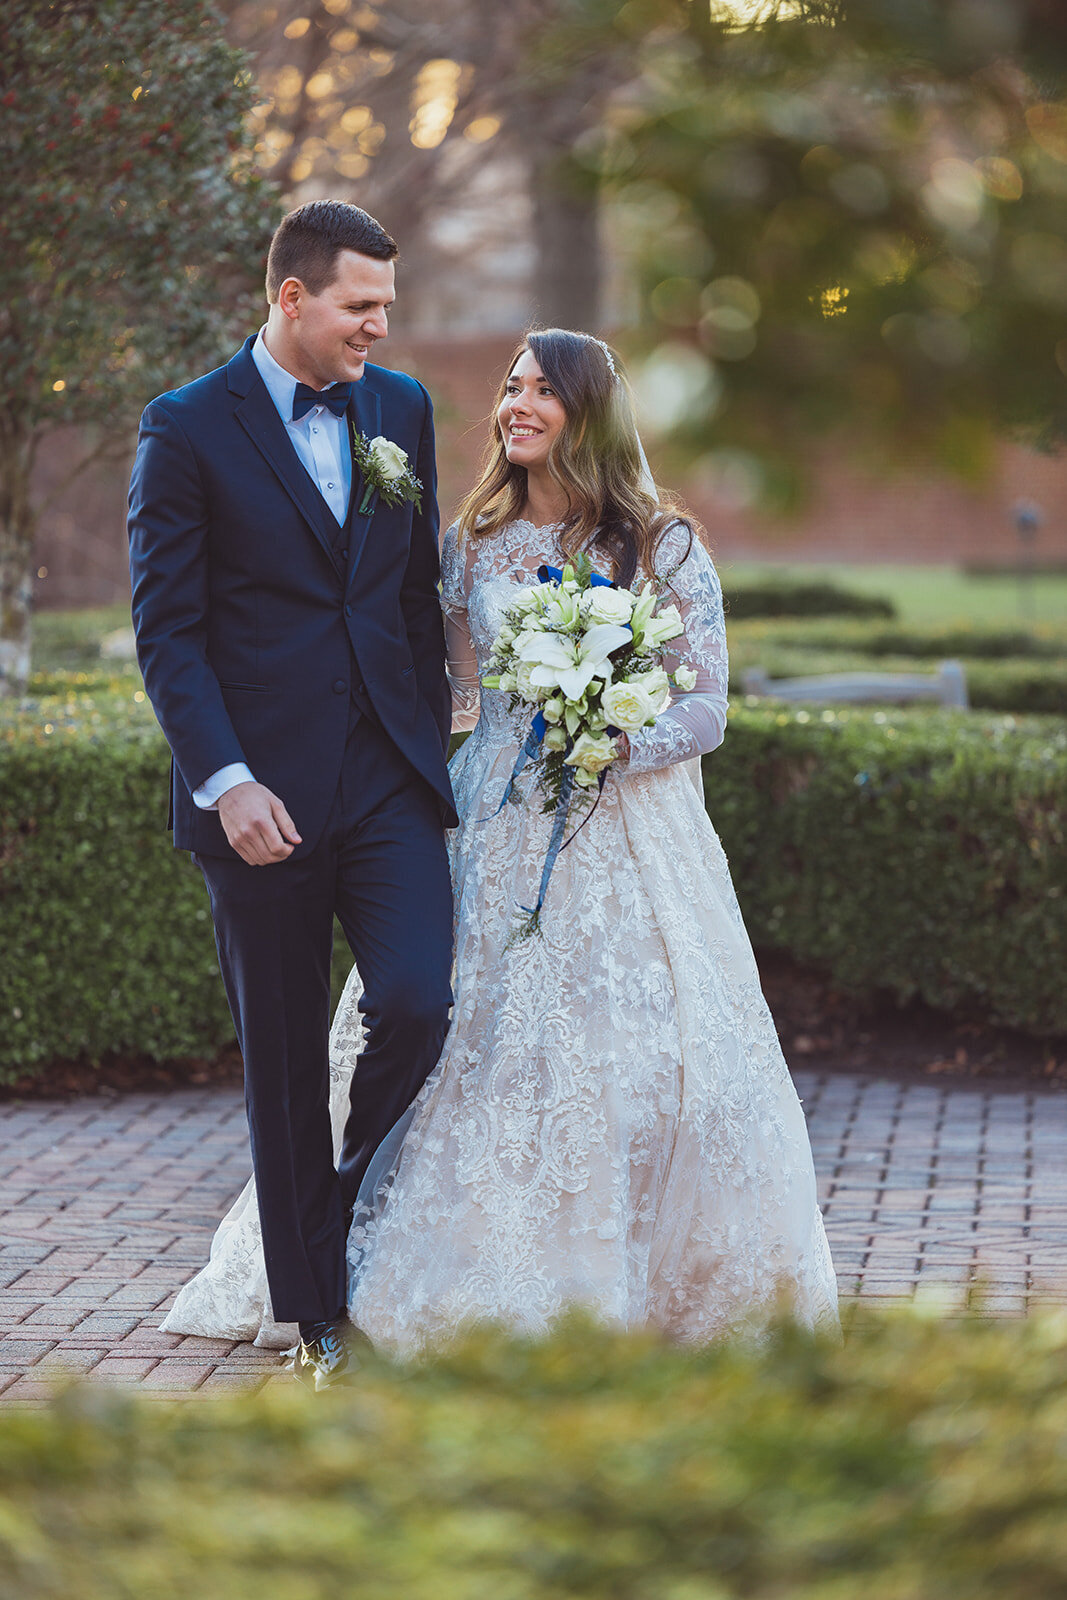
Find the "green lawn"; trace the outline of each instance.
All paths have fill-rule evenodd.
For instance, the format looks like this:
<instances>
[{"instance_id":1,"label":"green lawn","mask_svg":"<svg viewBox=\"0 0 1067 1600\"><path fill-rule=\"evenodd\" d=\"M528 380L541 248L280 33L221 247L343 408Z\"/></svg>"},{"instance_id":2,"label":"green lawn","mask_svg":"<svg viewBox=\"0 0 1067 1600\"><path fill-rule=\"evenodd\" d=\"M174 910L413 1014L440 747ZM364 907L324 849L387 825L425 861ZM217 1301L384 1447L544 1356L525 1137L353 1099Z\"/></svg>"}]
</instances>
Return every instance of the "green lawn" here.
<instances>
[{"instance_id":1,"label":"green lawn","mask_svg":"<svg viewBox=\"0 0 1067 1600\"><path fill-rule=\"evenodd\" d=\"M1067 574L1034 578L1031 593L1014 577L971 577L952 567L828 564L785 564L721 561L718 566L727 596L747 584L771 578L809 581L828 580L844 587L890 598L897 607L901 623L948 626L960 623L1014 627L1033 623L1067 625ZM128 604L90 610L39 612L34 623L34 670L39 673L100 671L99 639L130 625ZM108 666L109 672L123 676L137 671L133 663L112 662Z\"/></svg>"},{"instance_id":2,"label":"green lawn","mask_svg":"<svg viewBox=\"0 0 1067 1600\"><path fill-rule=\"evenodd\" d=\"M843 563L786 564L720 561L717 565L725 591L768 578L808 581L827 580L848 588L887 597L896 604L901 621L918 624L1000 623L1007 627L1030 623L1067 623L1067 575L1041 575L1032 580L1032 596L1016 577L974 577L948 566L859 565Z\"/></svg>"},{"instance_id":3,"label":"green lawn","mask_svg":"<svg viewBox=\"0 0 1067 1600\"><path fill-rule=\"evenodd\" d=\"M100 644L111 633L130 628L130 608L128 602L111 606L71 610L37 611L33 621L32 664L34 672L94 672L101 668Z\"/></svg>"}]
</instances>

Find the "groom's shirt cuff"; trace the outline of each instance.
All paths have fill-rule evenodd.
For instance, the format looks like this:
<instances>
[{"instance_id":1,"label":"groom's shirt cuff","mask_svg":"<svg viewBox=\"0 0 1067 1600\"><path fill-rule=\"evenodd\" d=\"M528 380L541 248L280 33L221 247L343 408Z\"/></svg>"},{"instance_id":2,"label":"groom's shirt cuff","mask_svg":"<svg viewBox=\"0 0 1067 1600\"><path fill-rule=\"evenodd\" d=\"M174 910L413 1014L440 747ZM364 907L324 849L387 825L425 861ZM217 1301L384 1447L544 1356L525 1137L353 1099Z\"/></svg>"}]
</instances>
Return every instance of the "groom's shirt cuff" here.
<instances>
[{"instance_id":1,"label":"groom's shirt cuff","mask_svg":"<svg viewBox=\"0 0 1067 1600\"><path fill-rule=\"evenodd\" d=\"M222 795L237 784L256 781L246 763L241 762L228 765L216 772L194 791L192 797L197 808L208 810L217 810L218 802Z\"/></svg>"}]
</instances>

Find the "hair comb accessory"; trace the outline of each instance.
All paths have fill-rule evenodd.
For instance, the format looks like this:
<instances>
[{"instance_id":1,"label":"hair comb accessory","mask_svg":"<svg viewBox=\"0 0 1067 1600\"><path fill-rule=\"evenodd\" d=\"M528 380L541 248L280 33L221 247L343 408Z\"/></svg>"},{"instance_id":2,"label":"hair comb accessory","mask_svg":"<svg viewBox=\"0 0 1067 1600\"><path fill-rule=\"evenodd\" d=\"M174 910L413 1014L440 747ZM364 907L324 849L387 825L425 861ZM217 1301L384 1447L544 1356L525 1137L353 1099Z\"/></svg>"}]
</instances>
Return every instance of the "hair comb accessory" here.
<instances>
[{"instance_id":1,"label":"hair comb accessory","mask_svg":"<svg viewBox=\"0 0 1067 1600\"><path fill-rule=\"evenodd\" d=\"M594 336L590 336L593 340L601 349L605 357L613 377L617 378L618 375L613 355L605 341Z\"/></svg>"}]
</instances>

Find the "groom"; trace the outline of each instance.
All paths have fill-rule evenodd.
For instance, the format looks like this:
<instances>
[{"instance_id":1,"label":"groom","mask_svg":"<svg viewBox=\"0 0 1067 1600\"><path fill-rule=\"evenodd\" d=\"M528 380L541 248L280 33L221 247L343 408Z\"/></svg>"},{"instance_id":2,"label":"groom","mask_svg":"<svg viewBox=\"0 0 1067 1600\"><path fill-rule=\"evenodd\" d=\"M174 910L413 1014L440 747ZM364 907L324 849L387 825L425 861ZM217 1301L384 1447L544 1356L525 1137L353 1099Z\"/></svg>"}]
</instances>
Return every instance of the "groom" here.
<instances>
[{"instance_id":1,"label":"groom","mask_svg":"<svg viewBox=\"0 0 1067 1600\"><path fill-rule=\"evenodd\" d=\"M191 851L207 882L224 982L244 1058L248 1117L271 1305L275 1319L301 1325L296 1375L317 1390L350 1379L357 1366L356 1337L345 1321L347 1215L375 1147L416 1095L439 1056L449 1020L452 903L443 829L456 821L446 764L450 717L438 592L436 479L432 411L425 389L410 377L366 364L393 303L395 242L357 206L319 200L285 216L273 239L267 267L268 321L225 366L152 402L144 412L130 490L129 529L134 621L146 689L173 753L172 816L175 846ZM339 1171L334 1166L329 1113L328 1043L332 928L336 913L357 961L366 1041L353 1079ZM355 463L358 434L398 445L421 486L421 502L399 498L382 476Z\"/></svg>"}]
</instances>

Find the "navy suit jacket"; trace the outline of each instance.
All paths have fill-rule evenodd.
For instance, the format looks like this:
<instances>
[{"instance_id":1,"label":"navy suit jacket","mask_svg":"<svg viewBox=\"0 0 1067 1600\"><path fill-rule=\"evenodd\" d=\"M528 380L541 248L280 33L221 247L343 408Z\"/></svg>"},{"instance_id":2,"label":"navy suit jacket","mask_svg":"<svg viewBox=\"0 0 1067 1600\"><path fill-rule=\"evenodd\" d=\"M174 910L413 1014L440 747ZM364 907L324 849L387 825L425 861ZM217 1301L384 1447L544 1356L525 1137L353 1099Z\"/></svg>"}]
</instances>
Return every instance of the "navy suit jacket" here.
<instances>
[{"instance_id":1,"label":"navy suit jacket","mask_svg":"<svg viewBox=\"0 0 1067 1600\"><path fill-rule=\"evenodd\" d=\"M352 688L361 683L387 733L439 796L445 826L456 821L446 762L450 717L438 583L436 475L431 401L421 385L406 375L369 365L354 391L350 410L357 432L387 437L405 450L423 487L421 512L408 502L392 508L375 499L368 514L351 518L347 567L332 553L338 525L297 455L252 358L252 337L225 366L152 402L144 411L130 489L129 528L134 623L145 687L173 753L172 816L175 846L209 854L231 853L217 813L197 809L191 794L217 770L240 760L283 801L303 839L293 856L310 852L321 834L335 794L350 723ZM353 495L361 496L360 476L354 471Z\"/></svg>"}]
</instances>

